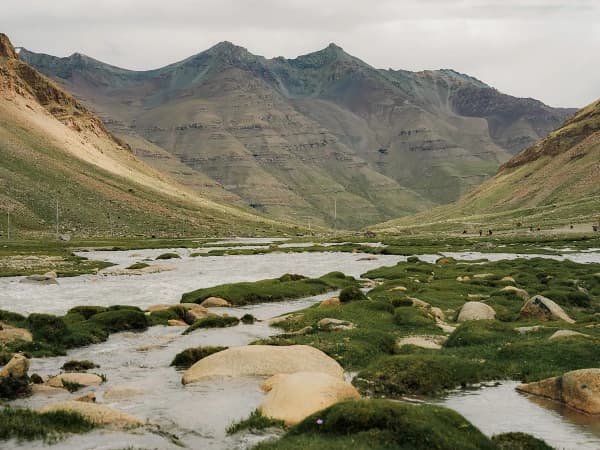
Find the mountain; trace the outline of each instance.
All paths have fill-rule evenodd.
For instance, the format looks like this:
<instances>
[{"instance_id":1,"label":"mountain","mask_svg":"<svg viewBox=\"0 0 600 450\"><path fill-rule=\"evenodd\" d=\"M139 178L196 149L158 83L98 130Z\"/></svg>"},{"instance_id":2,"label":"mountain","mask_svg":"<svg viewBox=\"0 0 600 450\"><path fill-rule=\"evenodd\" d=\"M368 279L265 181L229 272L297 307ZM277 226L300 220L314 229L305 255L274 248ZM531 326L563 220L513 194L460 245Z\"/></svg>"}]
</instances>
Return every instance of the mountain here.
<instances>
[{"instance_id":1,"label":"mountain","mask_svg":"<svg viewBox=\"0 0 600 450\"><path fill-rule=\"evenodd\" d=\"M524 227L540 225L544 226L571 223L597 223L600 217L600 99L580 111L563 125L538 142L503 164L495 176L470 192L454 204L409 218L385 223L375 228L390 230L418 225L452 228L473 226L512 226L519 222Z\"/></svg>"},{"instance_id":2,"label":"mountain","mask_svg":"<svg viewBox=\"0 0 600 450\"><path fill-rule=\"evenodd\" d=\"M232 197L225 200L245 204L274 216L334 225L334 203L339 227L358 227L409 214L451 201L495 173L499 165L561 124L574 110L551 108L536 100L515 98L499 92L475 78L449 70L415 72L375 69L333 44L322 50L293 59L261 57L229 42L222 42L206 51L160 69L140 72L117 68L80 54L62 58L21 50L22 59L68 88L103 119L109 129L133 148L135 154L158 170L167 172L192 189L223 201L223 189Z\"/></svg>"},{"instance_id":3,"label":"mountain","mask_svg":"<svg viewBox=\"0 0 600 450\"><path fill-rule=\"evenodd\" d=\"M12 229L31 234L47 233L55 228L57 201L61 232L75 232L80 235L114 234L119 235L145 234L172 235L186 231L213 235L231 231L248 232L290 228L237 209L213 202L180 185L138 160L127 145L111 134L100 120L65 90L21 60L6 35L0 34L0 198L0 209L10 212Z\"/></svg>"}]
</instances>

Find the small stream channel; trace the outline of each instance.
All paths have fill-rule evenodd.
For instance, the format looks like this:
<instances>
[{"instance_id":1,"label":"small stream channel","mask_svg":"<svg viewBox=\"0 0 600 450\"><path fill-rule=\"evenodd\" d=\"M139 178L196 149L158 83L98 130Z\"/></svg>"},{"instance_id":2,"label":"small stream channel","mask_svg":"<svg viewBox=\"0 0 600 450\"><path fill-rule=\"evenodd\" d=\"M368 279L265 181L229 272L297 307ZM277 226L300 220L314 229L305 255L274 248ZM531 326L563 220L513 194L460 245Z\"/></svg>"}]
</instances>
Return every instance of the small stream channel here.
<instances>
[{"instance_id":1,"label":"small stream channel","mask_svg":"<svg viewBox=\"0 0 600 450\"><path fill-rule=\"evenodd\" d=\"M263 399L259 386L261 379L247 378L224 381L211 380L182 386L180 372L169 366L174 355L185 348L210 345L238 346L275 334L276 330L263 321L252 325L239 325L232 328L200 330L182 337L180 327L154 327L143 333L117 333L103 343L70 351L66 357L34 359L30 372L47 375L59 373L63 362L72 359L90 359L101 366L96 372L107 375L108 380L103 386L87 389L95 392L100 402L138 417L154 425L129 432L97 430L88 434L71 436L51 446L55 449L118 449L127 447L168 449L179 448L168 436L175 436L188 448L217 449L244 449L266 437L247 434L227 436L224 430L233 422L247 417ZM19 278L0 279L0 308L22 313L41 312L62 314L72 306L125 304L145 307L160 303L177 303L184 291L228 282L251 281L276 277L286 273L298 273L313 277L337 270L356 277L370 269L406 260L403 256L378 255L376 260L363 260L364 254L338 253L274 253L258 255L189 258L189 251L180 248L120 252L101 251L85 253L88 258L110 261L123 268L137 261L171 251L178 251L183 258L164 262L174 267L173 271L137 276L111 275L89 275L59 279L59 286L43 286L21 283ZM514 382L504 382L498 386L452 393L436 402L457 410L488 435L509 431L524 431L540 437L560 449L600 449L600 420L576 413L551 402L527 397L516 392ZM299 300L224 309L228 314L238 316L249 313L262 320L301 309L332 295L331 293ZM14 403L32 407L81 395L85 389L74 394L62 393L52 396L40 394ZM460 259L510 259L530 255L469 253L447 254ZM600 253L582 253L560 256L534 255L558 259L566 258L582 262L600 262ZM114 387L138 390L138 394L112 400L103 400L102 393ZM47 443L35 441L26 443L6 442L0 444L0 448L47 448ZM440 255L421 255L422 260L433 261Z\"/></svg>"}]
</instances>

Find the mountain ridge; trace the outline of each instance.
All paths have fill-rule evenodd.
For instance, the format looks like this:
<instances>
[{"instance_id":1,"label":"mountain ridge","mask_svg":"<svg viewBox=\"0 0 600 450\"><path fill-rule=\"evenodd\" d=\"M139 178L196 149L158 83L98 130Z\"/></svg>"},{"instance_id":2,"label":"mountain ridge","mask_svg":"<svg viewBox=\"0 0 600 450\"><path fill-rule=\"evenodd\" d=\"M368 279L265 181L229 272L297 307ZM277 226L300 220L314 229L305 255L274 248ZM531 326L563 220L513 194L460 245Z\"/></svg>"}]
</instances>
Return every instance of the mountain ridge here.
<instances>
[{"instance_id":1,"label":"mountain ridge","mask_svg":"<svg viewBox=\"0 0 600 450\"><path fill-rule=\"evenodd\" d=\"M103 118L108 127L159 171L165 155L171 155L170 168L177 166L179 181L192 186L198 176L229 192L240 205L247 205L277 217L311 217L317 224L332 225L334 196L338 201L338 225L355 228L423 210L437 204L450 202L491 175L511 156L557 127L571 112L503 94L474 78L448 69L417 72L376 69L333 44L314 52L291 59L280 57L268 59L225 41L183 60L149 71L130 71L77 56L58 58L23 50L21 56L39 70L57 80Z\"/></svg>"}]
</instances>

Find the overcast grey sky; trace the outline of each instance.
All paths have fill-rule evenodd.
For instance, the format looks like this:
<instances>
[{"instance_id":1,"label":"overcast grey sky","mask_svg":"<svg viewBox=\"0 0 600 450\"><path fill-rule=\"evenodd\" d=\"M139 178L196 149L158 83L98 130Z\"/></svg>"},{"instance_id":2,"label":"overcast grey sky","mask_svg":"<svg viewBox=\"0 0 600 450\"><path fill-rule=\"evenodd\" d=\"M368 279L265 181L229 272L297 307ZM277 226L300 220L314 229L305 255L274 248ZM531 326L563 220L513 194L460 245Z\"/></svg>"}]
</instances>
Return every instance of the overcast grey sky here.
<instances>
[{"instance_id":1,"label":"overcast grey sky","mask_svg":"<svg viewBox=\"0 0 600 450\"><path fill-rule=\"evenodd\" d=\"M16 46L60 56L80 52L118 66L134 69L151 69L174 62L206 49L220 41L229 40L259 55L293 57L323 48L331 41L375 67L414 70L450 68L472 75L509 94L537 98L553 106L582 106L600 97L600 0L245 0L2 0L0 30L8 35Z\"/></svg>"}]
</instances>

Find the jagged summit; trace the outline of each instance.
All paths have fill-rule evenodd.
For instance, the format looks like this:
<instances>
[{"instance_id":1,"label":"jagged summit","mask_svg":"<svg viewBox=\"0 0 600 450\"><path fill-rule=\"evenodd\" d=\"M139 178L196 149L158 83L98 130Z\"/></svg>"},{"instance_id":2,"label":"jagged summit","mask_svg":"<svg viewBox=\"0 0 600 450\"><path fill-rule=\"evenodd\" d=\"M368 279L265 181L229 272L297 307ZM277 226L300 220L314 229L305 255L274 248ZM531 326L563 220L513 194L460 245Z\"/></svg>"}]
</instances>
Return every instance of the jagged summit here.
<instances>
[{"instance_id":1,"label":"jagged summit","mask_svg":"<svg viewBox=\"0 0 600 450\"><path fill-rule=\"evenodd\" d=\"M303 55L299 56L296 58L287 60L289 63L303 67L311 67L318 68L323 67L340 60L361 62L358 59L345 52L342 48L334 43L331 43L323 49Z\"/></svg>"},{"instance_id":2,"label":"jagged summit","mask_svg":"<svg viewBox=\"0 0 600 450\"><path fill-rule=\"evenodd\" d=\"M18 59L19 57L8 36L3 33L0 33L0 57L12 59Z\"/></svg>"}]
</instances>

